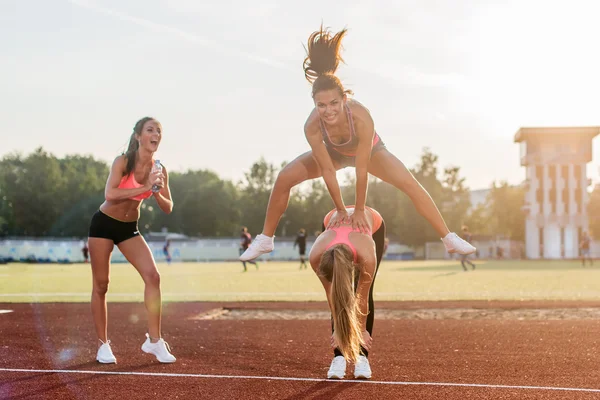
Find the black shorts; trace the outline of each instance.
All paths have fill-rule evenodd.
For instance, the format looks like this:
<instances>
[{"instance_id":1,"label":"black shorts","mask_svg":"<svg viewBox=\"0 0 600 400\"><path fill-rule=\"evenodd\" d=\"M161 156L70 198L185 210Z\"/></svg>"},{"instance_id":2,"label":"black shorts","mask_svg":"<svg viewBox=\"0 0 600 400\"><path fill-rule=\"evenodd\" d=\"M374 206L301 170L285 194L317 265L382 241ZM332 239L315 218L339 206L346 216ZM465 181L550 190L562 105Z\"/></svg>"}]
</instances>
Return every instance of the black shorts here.
<instances>
[{"instance_id":1,"label":"black shorts","mask_svg":"<svg viewBox=\"0 0 600 400\"><path fill-rule=\"evenodd\" d=\"M355 162L356 156L348 156L341 153L337 151L333 148L326 146L326 148L330 156L330 158L342 168L349 167L355 167ZM383 142L380 137L378 142L374 144L371 151L371 155L372 155L381 150L387 148Z\"/></svg>"},{"instance_id":2,"label":"black shorts","mask_svg":"<svg viewBox=\"0 0 600 400\"><path fill-rule=\"evenodd\" d=\"M116 244L118 244L133 237L140 235L138 228L138 221L126 222L117 220L105 214L99 210L92 216L89 232L89 237L103 238L112 240Z\"/></svg>"},{"instance_id":3,"label":"black shorts","mask_svg":"<svg viewBox=\"0 0 600 400\"><path fill-rule=\"evenodd\" d=\"M304 246L300 246L299 249L299 254L300 256L304 256L306 251L306 247Z\"/></svg>"}]
</instances>

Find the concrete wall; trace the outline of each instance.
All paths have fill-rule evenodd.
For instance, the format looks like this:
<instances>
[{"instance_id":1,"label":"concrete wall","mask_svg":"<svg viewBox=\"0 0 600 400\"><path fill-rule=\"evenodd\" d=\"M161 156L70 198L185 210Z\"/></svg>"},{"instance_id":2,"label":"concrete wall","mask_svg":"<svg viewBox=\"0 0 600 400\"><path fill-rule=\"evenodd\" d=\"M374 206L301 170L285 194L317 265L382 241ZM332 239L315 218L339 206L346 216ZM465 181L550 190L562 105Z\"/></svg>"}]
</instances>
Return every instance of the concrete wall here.
<instances>
[{"instance_id":1,"label":"concrete wall","mask_svg":"<svg viewBox=\"0 0 600 400\"><path fill-rule=\"evenodd\" d=\"M15 260L20 260L30 258L40 261L59 262L83 262L82 246L84 242L80 240L42 240L30 239L28 240L6 240L0 241L0 258L11 258ZM240 238L223 238L221 239L204 239L189 241L171 241L170 251L173 261L236 261L239 255ZM275 241L275 249L272 253L261 256L258 260L299 260L298 248L293 248L294 240L282 238ZM387 253L390 259L412 259L410 248L396 243L390 243ZM148 244L153 253L155 260L159 262L165 261L163 250L164 241L157 242L151 241ZM111 260L113 262L126 262L125 258L115 245ZM313 241L308 239L306 254L309 254Z\"/></svg>"}]
</instances>

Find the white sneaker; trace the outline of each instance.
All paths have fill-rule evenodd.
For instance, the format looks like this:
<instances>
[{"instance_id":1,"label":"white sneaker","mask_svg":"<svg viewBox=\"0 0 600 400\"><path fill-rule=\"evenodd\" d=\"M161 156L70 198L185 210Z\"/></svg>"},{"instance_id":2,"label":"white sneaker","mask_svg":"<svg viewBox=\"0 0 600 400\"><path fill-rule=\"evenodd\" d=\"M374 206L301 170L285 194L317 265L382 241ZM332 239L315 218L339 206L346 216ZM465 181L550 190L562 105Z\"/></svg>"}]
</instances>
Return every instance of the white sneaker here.
<instances>
[{"instance_id":1,"label":"white sneaker","mask_svg":"<svg viewBox=\"0 0 600 400\"><path fill-rule=\"evenodd\" d=\"M170 352L170 348L168 344L164 339L160 338L158 342L152 343L148 334L146 332L146 340L141 347L144 352L155 355L158 361L162 363L172 363L176 361L176 359Z\"/></svg>"},{"instance_id":2,"label":"white sneaker","mask_svg":"<svg viewBox=\"0 0 600 400\"><path fill-rule=\"evenodd\" d=\"M357 379L370 379L372 374L368 358L360 354L355 363L354 377Z\"/></svg>"},{"instance_id":3,"label":"white sneaker","mask_svg":"<svg viewBox=\"0 0 600 400\"><path fill-rule=\"evenodd\" d=\"M342 356L336 356L332 361L330 368L327 374L327 379L340 379L344 378L346 367L346 359Z\"/></svg>"},{"instance_id":4,"label":"white sneaker","mask_svg":"<svg viewBox=\"0 0 600 400\"><path fill-rule=\"evenodd\" d=\"M274 238L261 234L257 235L248 248L239 258L240 261L249 261L254 259L265 253L270 253L274 248Z\"/></svg>"},{"instance_id":5,"label":"white sneaker","mask_svg":"<svg viewBox=\"0 0 600 400\"><path fill-rule=\"evenodd\" d=\"M455 253L466 255L474 253L476 250L476 248L461 238L454 232L449 232L445 237L441 239L444 244L446 249L450 254Z\"/></svg>"},{"instance_id":6,"label":"white sneaker","mask_svg":"<svg viewBox=\"0 0 600 400\"><path fill-rule=\"evenodd\" d=\"M110 340L103 342L100 340L102 344L98 349L97 354L96 360L101 363L109 364L110 363L115 363L117 362L110 345Z\"/></svg>"}]
</instances>

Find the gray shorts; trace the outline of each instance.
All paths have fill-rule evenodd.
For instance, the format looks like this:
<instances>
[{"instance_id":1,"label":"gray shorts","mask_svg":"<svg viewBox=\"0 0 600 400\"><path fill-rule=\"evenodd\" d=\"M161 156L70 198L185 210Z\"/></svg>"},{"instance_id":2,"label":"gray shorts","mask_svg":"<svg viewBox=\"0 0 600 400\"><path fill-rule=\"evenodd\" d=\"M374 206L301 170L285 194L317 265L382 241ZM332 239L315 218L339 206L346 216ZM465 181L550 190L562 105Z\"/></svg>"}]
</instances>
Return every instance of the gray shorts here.
<instances>
[{"instance_id":1,"label":"gray shorts","mask_svg":"<svg viewBox=\"0 0 600 400\"><path fill-rule=\"evenodd\" d=\"M586 257L585 256L589 257L591 253L590 250L591 249L581 249L581 256L582 256Z\"/></svg>"},{"instance_id":2,"label":"gray shorts","mask_svg":"<svg viewBox=\"0 0 600 400\"><path fill-rule=\"evenodd\" d=\"M332 160L334 161L343 168L348 167L355 167L355 156L348 156L343 154L339 152L333 148L326 146L326 148ZM371 151L371 155L387 147L380 138L373 146Z\"/></svg>"}]
</instances>

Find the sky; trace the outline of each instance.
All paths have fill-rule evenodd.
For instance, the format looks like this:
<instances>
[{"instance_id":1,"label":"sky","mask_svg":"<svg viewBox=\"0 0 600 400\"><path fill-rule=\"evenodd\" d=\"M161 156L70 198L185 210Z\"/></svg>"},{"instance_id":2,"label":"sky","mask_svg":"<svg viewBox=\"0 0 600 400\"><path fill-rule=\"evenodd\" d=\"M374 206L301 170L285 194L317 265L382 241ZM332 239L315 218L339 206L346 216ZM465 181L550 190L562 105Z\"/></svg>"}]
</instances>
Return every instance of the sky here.
<instances>
[{"instance_id":1,"label":"sky","mask_svg":"<svg viewBox=\"0 0 600 400\"><path fill-rule=\"evenodd\" d=\"M163 140L157 155L170 170L211 169L226 179L240 180L259 157L278 165L310 149L303 133L303 124L314 106L302 69L306 39L322 23L335 31L348 28L342 55L346 63L337 72L341 80L372 113L377 131L389 149L410 168L416 165L425 146L439 156L440 167L459 166L469 188L487 188L495 179L517 184L525 178L525 170L519 164L519 146L513 142L515 132L522 126L600 126L600 54L598 50L600 1L476 0L362 0L289 2L273 0L0 0L0 116L3 126L0 157L15 151L27 154L39 146L59 157L69 154L89 154L110 163L125 147L136 121L147 115L157 118L163 126ZM593 140L594 160L588 167L589 177L599 182L600 139Z\"/></svg>"}]
</instances>

